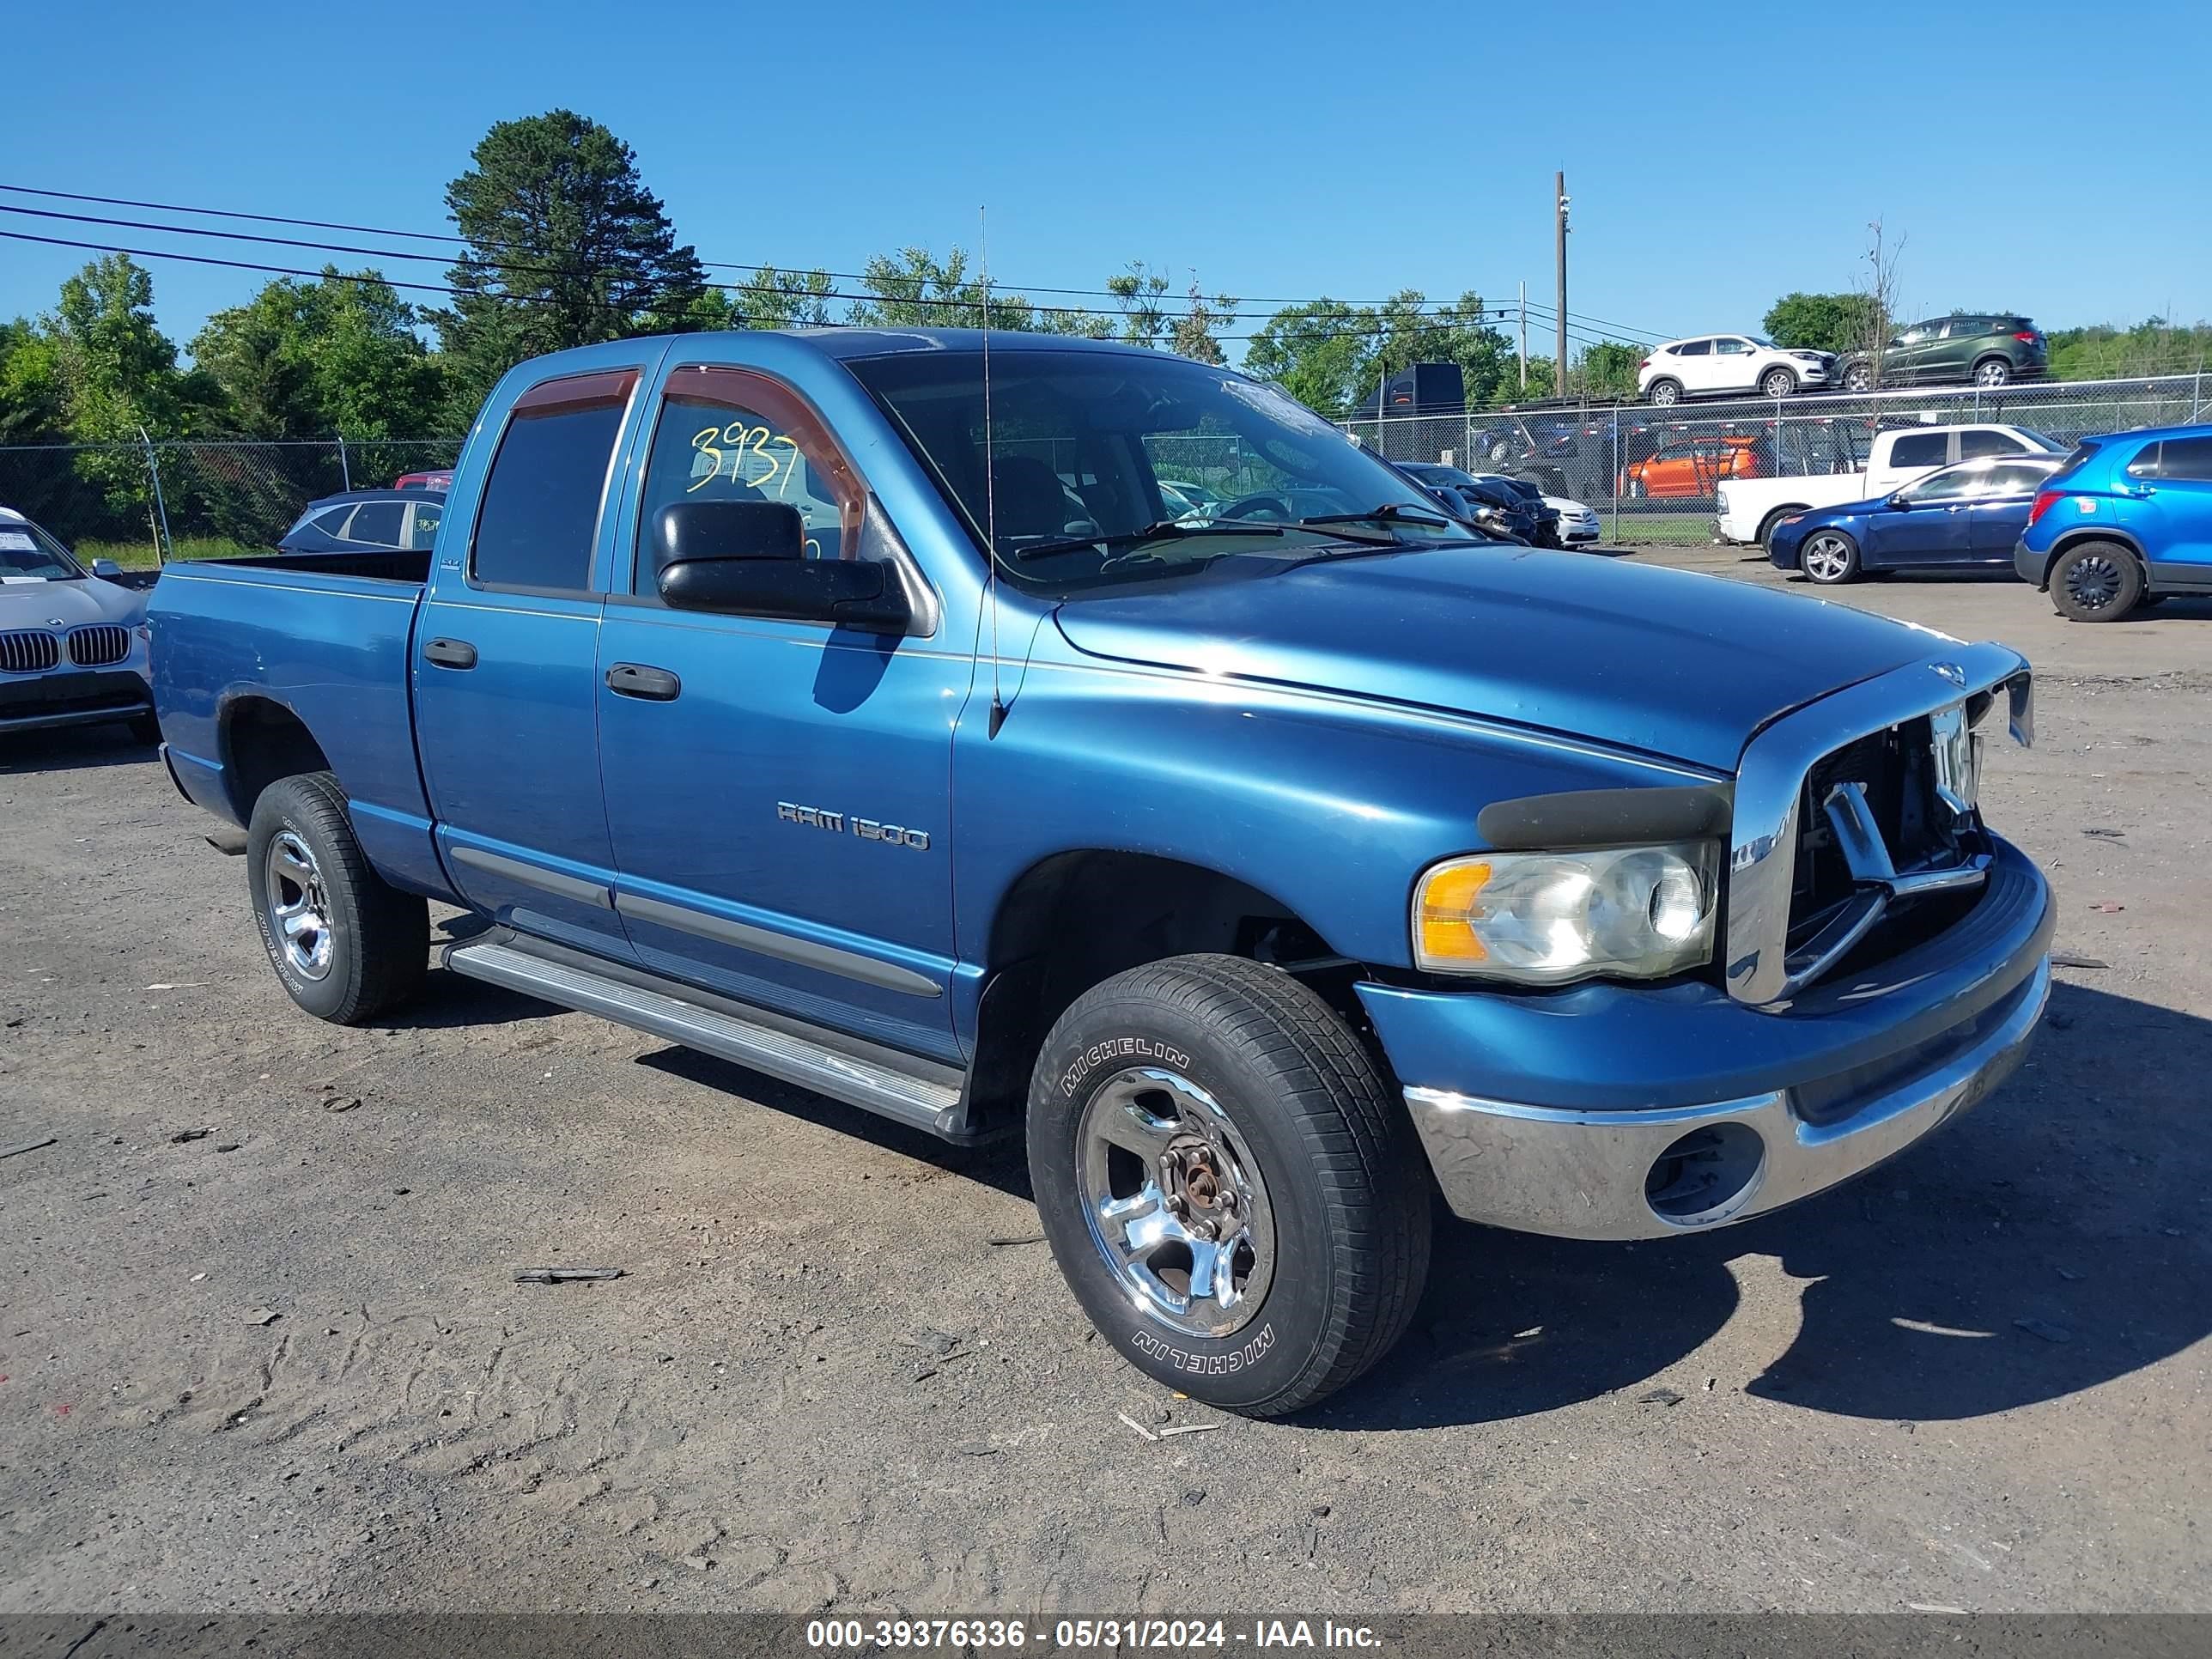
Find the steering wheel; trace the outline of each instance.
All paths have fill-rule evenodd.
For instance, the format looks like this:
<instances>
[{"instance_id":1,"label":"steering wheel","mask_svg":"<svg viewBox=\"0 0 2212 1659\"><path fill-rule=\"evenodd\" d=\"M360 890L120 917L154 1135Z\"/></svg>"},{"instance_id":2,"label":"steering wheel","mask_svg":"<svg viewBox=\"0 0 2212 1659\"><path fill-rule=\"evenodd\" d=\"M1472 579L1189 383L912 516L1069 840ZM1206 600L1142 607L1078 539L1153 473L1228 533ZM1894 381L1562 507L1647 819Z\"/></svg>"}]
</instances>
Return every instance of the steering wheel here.
<instances>
[{"instance_id":1,"label":"steering wheel","mask_svg":"<svg viewBox=\"0 0 2212 1659\"><path fill-rule=\"evenodd\" d=\"M1220 508L1214 516L1223 520L1239 520L1249 517L1263 510L1270 511L1281 520L1287 521L1293 516L1289 503L1280 496L1264 493L1256 493L1238 498Z\"/></svg>"}]
</instances>

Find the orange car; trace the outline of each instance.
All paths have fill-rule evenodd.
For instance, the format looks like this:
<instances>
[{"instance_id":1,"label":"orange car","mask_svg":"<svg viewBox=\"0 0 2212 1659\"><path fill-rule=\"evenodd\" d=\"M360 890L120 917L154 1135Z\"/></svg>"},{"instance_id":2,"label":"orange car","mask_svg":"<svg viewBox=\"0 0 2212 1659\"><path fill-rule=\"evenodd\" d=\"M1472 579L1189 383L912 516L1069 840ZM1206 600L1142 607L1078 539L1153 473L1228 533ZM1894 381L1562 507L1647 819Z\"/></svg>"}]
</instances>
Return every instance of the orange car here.
<instances>
[{"instance_id":1,"label":"orange car","mask_svg":"<svg viewBox=\"0 0 2212 1659\"><path fill-rule=\"evenodd\" d=\"M1626 496L1656 499L1681 499L1714 496L1721 479L1756 477L1764 475L1758 437L1753 435L1725 435L1681 440L1665 446L1646 459L1624 468L1620 492Z\"/></svg>"}]
</instances>

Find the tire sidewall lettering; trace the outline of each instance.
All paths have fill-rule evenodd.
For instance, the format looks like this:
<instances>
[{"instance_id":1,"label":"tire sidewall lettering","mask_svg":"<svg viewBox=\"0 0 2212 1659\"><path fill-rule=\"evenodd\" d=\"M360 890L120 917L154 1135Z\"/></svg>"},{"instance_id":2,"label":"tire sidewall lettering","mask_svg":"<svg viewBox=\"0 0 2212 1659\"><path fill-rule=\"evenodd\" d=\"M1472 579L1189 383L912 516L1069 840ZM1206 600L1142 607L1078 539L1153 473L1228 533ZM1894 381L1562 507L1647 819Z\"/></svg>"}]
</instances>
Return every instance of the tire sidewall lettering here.
<instances>
[{"instance_id":1,"label":"tire sidewall lettering","mask_svg":"<svg viewBox=\"0 0 2212 1659\"><path fill-rule=\"evenodd\" d=\"M1103 1039L1086 1047L1060 1075L1060 1086L1064 1097L1073 1098L1086 1077L1101 1066L1127 1061L1163 1065L1188 1074L1192 1063L1188 1054L1157 1039L1135 1034Z\"/></svg>"},{"instance_id":2,"label":"tire sidewall lettering","mask_svg":"<svg viewBox=\"0 0 2212 1659\"><path fill-rule=\"evenodd\" d=\"M1158 1332L1140 1326L1128 1334L1126 1340L1138 1353L1182 1373L1195 1376L1226 1376L1238 1373L1253 1364L1276 1345L1273 1322L1268 1321L1242 1342L1222 1352L1196 1352L1181 1346Z\"/></svg>"}]
</instances>

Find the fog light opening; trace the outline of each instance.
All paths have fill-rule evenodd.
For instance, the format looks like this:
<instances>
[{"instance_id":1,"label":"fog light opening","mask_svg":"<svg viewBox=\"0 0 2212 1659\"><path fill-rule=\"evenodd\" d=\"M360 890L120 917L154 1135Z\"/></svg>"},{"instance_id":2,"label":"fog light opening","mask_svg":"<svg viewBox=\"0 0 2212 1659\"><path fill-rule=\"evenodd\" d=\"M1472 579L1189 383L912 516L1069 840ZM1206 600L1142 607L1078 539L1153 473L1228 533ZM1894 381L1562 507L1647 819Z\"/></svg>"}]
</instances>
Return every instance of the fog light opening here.
<instances>
[{"instance_id":1,"label":"fog light opening","mask_svg":"<svg viewBox=\"0 0 2212 1659\"><path fill-rule=\"evenodd\" d=\"M1729 1218L1741 1210L1756 1188L1765 1161L1765 1145L1756 1130L1741 1122L1724 1122L1697 1128L1676 1139L1655 1160L1645 1177L1645 1197L1653 1213L1672 1225L1686 1228L1713 1224Z\"/></svg>"}]
</instances>

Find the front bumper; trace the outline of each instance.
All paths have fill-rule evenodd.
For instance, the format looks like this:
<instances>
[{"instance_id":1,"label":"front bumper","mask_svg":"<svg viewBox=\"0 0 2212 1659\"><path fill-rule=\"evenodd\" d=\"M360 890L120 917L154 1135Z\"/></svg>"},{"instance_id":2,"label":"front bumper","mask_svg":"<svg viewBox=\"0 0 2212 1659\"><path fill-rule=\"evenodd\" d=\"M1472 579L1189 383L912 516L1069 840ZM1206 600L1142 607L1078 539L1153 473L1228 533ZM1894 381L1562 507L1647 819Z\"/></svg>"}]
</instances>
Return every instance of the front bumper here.
<instances>
[{"instance_id":1,"label":"front bumper","mask_svg":"<svg viewBox=\"0 0 2212 1659\"><path fill-rule=\"evenodd\" d=\"M1594 983L1540 996L1430 992L1363 985L1360 995L1394 1066L1436 1176L1454 1211L1465 1218L1520 1231L1596 1240L1659 1237L1749 1218L1838 1184L1882 1162L1986 1097L2018 1066L2047 1000L2053 913L2048 884L2023 854L1999 842L1984 899L1947 931L1871 969L1810 989L1781 1014L1745 1006L1705 983L1643 988Z\"/></svg>"},{"instance_id":2,"label":"front bumper","mask_svg":"<svg viewBox=\"0 0 2212 1659\"><path fill-rule=\"evenodd\" d=\"M0 678L0 732L44 729L128 720L153 711L146 678L134 668L82 669L64 666L32 676Z\"/></svg>"}]
</instances>

